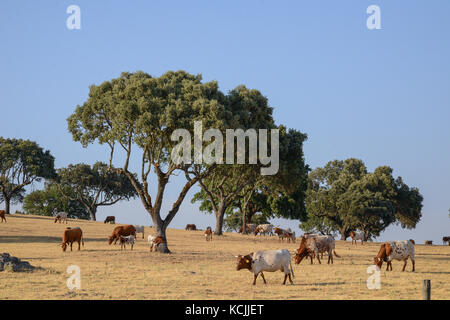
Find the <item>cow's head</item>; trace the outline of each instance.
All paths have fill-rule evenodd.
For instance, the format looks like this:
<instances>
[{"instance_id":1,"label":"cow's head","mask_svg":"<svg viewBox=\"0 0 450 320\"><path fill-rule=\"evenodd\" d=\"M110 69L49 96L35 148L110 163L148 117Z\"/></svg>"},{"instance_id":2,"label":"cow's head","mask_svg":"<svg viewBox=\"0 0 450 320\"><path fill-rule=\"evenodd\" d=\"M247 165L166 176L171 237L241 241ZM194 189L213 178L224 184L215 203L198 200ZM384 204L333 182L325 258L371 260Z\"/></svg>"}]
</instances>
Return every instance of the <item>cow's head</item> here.
<instances>
[{"instance_id":1,"label":"cow's head","mask_svg":"<svg viewBox=\"0 0 450 320\"><path fill-rule=\"evenodd\" d=\"M63 252L65 252L67 247L67 244L66 243L62 243L61 245Z\"/></svg>"},{"instance_id":2,"label":"cow's head","mask_svg":"<svg viewBox=\"0 0 450 320\"><path fill-rule=\"evenodd\" d=\"M295 255L295 263L298 264L302 261L302 259L309 255L308 251L306 247L306 242L307 240L305 236L304 235L301 239L301 241L300 246Z\"/></svg>"},{"instance_id":3,"label":"cow's head","mask_svg":"<svg viewBox=\"0 0 450 320\"><path fill-rule=\"evenodd\" d=\"M350 237L353 238L355 237L355 235L354 231L351 231L350 233Z\"/></svg>"},{"instance_id":4,"label":"cow's head","mask_svg":"<svg viewBox=\"0 0 450 320\"><path fill-rule=\"evenodd\" d=\"M258 233L259 233L260 229L261 228L257 227L254 232L255 237Z\"/></svg>"},{"instance_id":5,"label":"cow's head","mask_svg":"<svg viewBox=\"0 0 450 320\"><path fill-rule=\"evenodd\" d=\"M380 249L378 254L375 258L374 256L374 264L381 268L383 261L386 262L387 262L387 258L392 252L392 248L390 244L388 243L383 243L380 247Z\"/></svg>"},{"instance_id":6,"label":"cow's head","mask_svg":"<svg viewBox=\"0 0 450 320\"><path fill-rule=\"evenodd\" d=\"M54 223L55 223L61 218L60 215L57 215L55 218Z\"/></svg>"},{"instance_id":7,"label":"cow's head","mask_svg":"<svg viewBox=\"0 0 450 320\"><path fill-rule=\"evenodd\" d=\"M109 237L108 243L110 246L112 242L113 242L115 238L115 236L113 235Z\"/></svg>"},{"instance_id":8,"label":"cow's head","mask_svg":"<svg viewBox=\"0 0 450 320\"><path fill-rule=\"evenodd\" d=\"M413 243L414 245L415 243L415 241L413 239L409 239L409 241Z\"/></svg>"},{"instance_id":9,"label":"cow's head","mask_svg":"<svg viewBox=\"0 0 450 320\"><path fill-rule=\"evenodd\" d=\"M236 268L238 272L240 270L242 269L246 269L251 270L252 268L252 263L253 261L251 255L253 254L249 254L245 256L240 255L236 256L237 260L237 264Z\"/></svg>"}]
</instances>

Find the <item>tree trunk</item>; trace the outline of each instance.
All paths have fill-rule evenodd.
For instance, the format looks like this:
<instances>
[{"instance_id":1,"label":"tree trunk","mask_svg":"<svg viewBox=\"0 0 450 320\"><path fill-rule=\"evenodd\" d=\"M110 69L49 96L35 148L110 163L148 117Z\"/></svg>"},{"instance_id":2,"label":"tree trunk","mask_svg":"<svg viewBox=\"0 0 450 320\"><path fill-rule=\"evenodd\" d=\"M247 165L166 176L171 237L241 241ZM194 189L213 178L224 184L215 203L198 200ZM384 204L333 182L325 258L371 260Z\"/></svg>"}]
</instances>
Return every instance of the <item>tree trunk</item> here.
<instances>
[{"instance_id":1,"label":"tree trunk","mask_svg":"<svg viewBox=\"0 0 450 320\"><path fill-rule=\"evenodd\" d=\"M4 195L5 208L5 212L6 214L10 214L10 198L5 196Z\"/></svg>"},{"instance_id":2,"label":"tree trunk","mask_svg":"<svg viewBox=\"0 0 450 320\"><path fill-rule=\"evenodd\" d=\"M340 231L341 239L342 240L346 241L344 240L346 240L348 236L348 232L347 228L343 227L345 228L342 228L338 231Z\"/></svg>"},{"instance_id":3,"label":"tree trunk","mask_svg":"<svg viewBox=\"0 0 450 320\"><path fill-rule=\"evenodd\" d=\"M156 249L157 252L164 253L170 253L172 252L168 249L166 233L167 226L163 221L159 220L158 222L154 223L154 225L156 229L156 236L160 236L163 238L163 242L158 245Z\"/></svg>"},{"instance_id":4,"label":"tree trunk","mask_svg":"<svg viewBox=\"0 0 450 320\"><path fill-rule=\"evenodd\" d=\"M223 204L221 204L219 208L218 212L216 212L216 225L215 234L220 236L224 234L222 232L223 226L224 215L226 210L226 206Z\"/></svg>"},{"instance_id":5,"label":"tree trunk","mask_svg":"<svg viewBox=\"0 0 450 320\"><path fill-rule=\"evenodd\" d=\"M90 218L92 221L96 221L96 214L97 208L88 208L89 214L90 214Z\"/></svg>"}]
</instances>

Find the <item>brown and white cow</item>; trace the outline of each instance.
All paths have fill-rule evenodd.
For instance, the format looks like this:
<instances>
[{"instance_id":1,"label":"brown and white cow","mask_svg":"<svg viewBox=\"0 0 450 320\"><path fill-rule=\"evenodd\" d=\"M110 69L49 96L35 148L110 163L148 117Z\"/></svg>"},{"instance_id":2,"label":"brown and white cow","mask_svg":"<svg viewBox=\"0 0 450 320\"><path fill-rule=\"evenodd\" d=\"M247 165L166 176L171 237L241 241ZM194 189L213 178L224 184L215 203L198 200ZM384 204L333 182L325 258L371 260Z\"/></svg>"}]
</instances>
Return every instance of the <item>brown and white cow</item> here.
<instances>
[{"instance_id":1,"label":"brown and white cow","mask_svg":"<svg viewBox=\"0 0 450 320\"><path fill-rule=\"evenodd\" d=\"M62 242L60 245L62 248L63 252L65 252L68 244L70 244L70 248L72 252L72 246L74 242L78 242L78 250L80 250L80 244L81 242L84 248L84 243L83 236L81 228L78 227L74 228L67 227L64 231L62 237Z\"/></svg>"},{"instance_id":2,"label":"brown and white cow","mask_svg":"<svg viewBox=\"0 0 450 320\"><path fill-rule=\"evenodd\" d=\"M55 223L59 221L60 224L64 220L67 225L67 220L68 214L65 212L58 212L56 215L54 222Z\"/></svg>"},{"instance_id":3,"label":"brown and white cow","mask_svg":"<svg viewBox=\"0 0 450 320\"><path fill-rule=\"evenodd\" d=\"M313 259L315 256L318 260L319 264L321 264L321 262L319 256L319 252L316 241L314 237L308 237L302 236L300 246L295 253L295 263L298 264L302 261L302 259L309 256L311 260L311 264L313 264Z\"/></svg>"},{"instance_id":4,"label":"brown and white cow","mask_svg":"<svg viewBox=\"0 0 450 320\"><path fill-rule=\"evenodd\" d=\"M273 225L271 224L261 224L257 226L254 232L254 235L261 234L259 235L263 234L265 236L266 234L273 235Z\"/></svg>"},{"instance_id":5,"label":"brown and white cow","mask_svg":"<svg viewBox=\"0 0 450 320\"><path fill-rule=\"evenodd\" d=\"M205 233L204 231L206 241L211 241L212 239L212 234L213 234L212 230L210 226L208 226L205 231Z\"/></svg>"},{"instance_id":6,"label":"brown and white cow","mask_svg":"<svg viewBox=\"0 0 450 320\"><path fill-rule=\"evenodd\" d=\"M366 242L365 235L364 231L351 231L350 234L350 236L352 240L352 244L357 244L357 240L361 240L361 242L362 246L365 240Z\"/></svg>"},{"instance_id":7,"label":"brown and white cow","mask_svg":"<svg viewBox=\"0 0 450 320\"><path fill-rule=\"evenodd\" d=\"M150 248L150 252L154 251L152 250L156 251L157 247L160 243L164 242L164 241L163 237L159 236L155 236L149 235L148 237L148 241Z\"/></svg>"},{"instance_id":8,"label":"brown and white cow","mask_svg":"<svg viewBox=\"0 0 450 320\"><path fill-rule=\"evenodd\" d=\"M131 250L133 250L133 247L135 243L135 237L134 235L131 235L127 236L120 236L121 251L122 249L126 249L126 244L130 244L131 246Z\"/></svg>"},{"instance_id":9,"label":"brown and white cow","mask_svg":"<svg viewBox=\"0 0 450 320\"><path fill-rule=\"evenodd\" d=\"M247 223L246 226L246 231L249 233L254 233L255 229L256 231L257 225L253 223ZM243 227L241 226L238 231L238 233L242 233L243 231Z\"/></svg>"},{"instance_id":10,"label":"brown and white cow","mask_svg":"<svg viewBox=\"0 0 450 320\"><path fill-rule=\"evenodd\" d=\"M111 244L114 240L114 244L116 244L117 241L120 240L120 236L125 236L134 235L132 236L136 237L136 230L134 226L132 225L125 225L123 226L119 226L115 227L112 234L109 238L109 239L108 243Z\"/></svg>"},{"instance_id":11,"label":"brown and white cow","mask_svg":"<svg viewBox=\"0 0 450 320\"><path fill-rule=\"evenodd\" d=\"M410 258L412 262L412 272L416 271L415 270L415 250L414 246L415 244L414 240L410 239L411 240L396 241L392 241L381 244L380 249L376 257L374 257L374 264L381 268L383 262L387 262L387 266L386 271L392 271L392 260L404 260L403 270L404 272L406 267L408 258Z\"/></svg>"},{"instance_id":12,"label":"brown and white cow","mask_svg":"<svg viewBox=\"0 0 450 320\"><path fill-rule=\"evenodd\" d=\"M6 224L6 219L5 214L6 216L6 211L4 210L0 210L0 215L1 221L3 224L3 220Z\"/></svg>"},{"instance_id":13,"label":"brown and white cow","mask_svg":"<svg viewBox=\"0 0 450 320\"><path fill-rule=\"evenodd\" d=\"M284 272L285 277L283 283L284 286L288 277L291 284L293 284L291 276L294 277L294 274L291 262L291 259L289 251L285 249L279 250L257 251L244 256L240 255L236 256L237 260L237 265L236 267L237 271L243 269L247 269L254 274L253 286L254 284L255 286L257 277L260 273L265 285L266 281L263 272L264 271L272 272L279 271Z\"/></svg>"},{"instance_id":14,"label":"brown and white cow","mask_svg":"<svg viewBox=\"0 0 450 320\"><path fill-rule=\"evenodd\" d=\"M323 253L328 252L328 265L331 261L332 265L334 262L333 255L339 258L341 257L336 253L335 248L335 242L334 238L330 235L325 235L321 236L317 235L311 235L305 236L305 234L302 238L300 246L297 252L300 256L298 264L303 258L310 255L312 259L315 255L319 261L318 254L312 252L311 249L306 248L302 249L302 243L307 244L303 239L314 239L316 245L319 253ZM313 247L311 244L309 248Z\"/></svg>"}]
</instances>

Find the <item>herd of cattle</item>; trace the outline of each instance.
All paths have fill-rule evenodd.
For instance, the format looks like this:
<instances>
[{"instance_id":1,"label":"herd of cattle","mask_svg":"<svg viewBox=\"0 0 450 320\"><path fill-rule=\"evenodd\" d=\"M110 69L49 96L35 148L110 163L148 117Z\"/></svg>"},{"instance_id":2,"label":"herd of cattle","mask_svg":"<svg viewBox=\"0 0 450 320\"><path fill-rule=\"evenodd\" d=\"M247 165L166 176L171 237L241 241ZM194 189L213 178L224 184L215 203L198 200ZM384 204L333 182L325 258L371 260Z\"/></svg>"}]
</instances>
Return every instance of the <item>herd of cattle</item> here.
<instances>
[{"instance_id":1,"label":"herd of cattle","mask_svg":"<svg viewBox=\"0 0 450 320\"><path fill-rule=\"evenodd\" d=\"M253 284L255 284L259 273L266 284L263 272L283 271L284 277L283 285L288 278L291 283L294 276L291 260L291 253L286 249L278 250L264 250L236 256L237 260L237 270L246 269L254 274ZM293 253L295 263L300 264L302 260L309 257L312 265L314 258L320 263L324 253L328 253L328 264L333 264L333 256L340 258L335 249L335 241L333 236L307 233L300 238L300 247ZM409 258L412 262L412 271L415 272L415 258L414 239L399 241L389 241L381 244L378 254L373 258L373 263L381 268L384 261L387 265L386 271L392 271L392 260L404 261L403 270L404 272ZM144 240L144 226L122 225L115 227L108 241L110 245L119 241L122 251L128 244L133 249L137 233L141 233ZM296 238L295 233L290 229L284 229L268 224L246 224L246 233L272 236L276 234L281 242L285 239L289 242L295 242ZM78 251L84 246L83 233L80 227L68 227L63 232L61 246L64 253L69 245L72 252L72 243L78 243ZM150 247L150 252L155 251L164 240L161 236L149 235L147 239ZM359 239L362 245L367 239L362 231L351 231L350 236L354 245ZM67 212L58 212L55 217L54 222L67 223ZM204 231L205 241L211 241L213 232L210 226ZM195 224L187 224L185 230L198 230ZM1 223L6 222L5 211L0 209ZM108 216L103 223L115 222L115 216ZM450 244L450 237L443 237L443 244ZM243 227L238 232L243 233Z\"/></svg>"}]
</instances>

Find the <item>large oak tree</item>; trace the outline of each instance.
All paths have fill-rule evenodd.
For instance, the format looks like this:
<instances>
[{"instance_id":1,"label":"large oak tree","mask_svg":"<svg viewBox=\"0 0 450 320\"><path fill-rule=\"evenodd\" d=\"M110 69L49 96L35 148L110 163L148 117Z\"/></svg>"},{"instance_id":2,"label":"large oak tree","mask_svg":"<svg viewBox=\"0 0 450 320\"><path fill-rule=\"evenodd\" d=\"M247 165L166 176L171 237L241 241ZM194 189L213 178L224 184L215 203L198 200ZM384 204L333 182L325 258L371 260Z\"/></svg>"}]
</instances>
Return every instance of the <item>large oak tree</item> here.
<instances>
[{"instance_id":1,"label":"large oak tree","mask_svg":"<svg viewBox=\"0 0 450 320\"><path fill-rule=\"evenodd\" d=\"M95 142L109 146L110 168L116 159L117 149L122 150L124 157L121 165L116 167L116 171L125 175L130 180L146 210L152 218L156 231L156 235L163 236L164 242L158 246L157 250L166 253L170 252L167 244L166 229L177 213L187 193L196 182L214 169L214 164L207 167L190 163L175 164L169 157L179 142L171 139L172 133L177 129L185 129L194 137L194 121L201 121L204 127L222 129L225 112L223 104L224 97L215 81L203 83L200 75L192 75L184 71L168 72L159 77L153 77L141 71L134 73L124 73L119 77L98 85L91 85L88 100L82 105L77 107L75 111L68 119L68 127L75 141L80 141L84 147ZM168 212L161 212L165 191L171 177L183 172L187 180L180 188L178 196ZM139 169L134 172L131 163L132 157L140 159ZM150 182L156 185L156 192L152 193L149 187ZM154 171L155 181L150 181L150 172Z\"/></svg>"},{"instance_id":2,"label":"large oak tree","mask_svg":"<svg viewBox=\"0 0 450 320\"><path fill-rule=\"evenodd\" d=\"M25 187L35 182L39 182L43 179L50 179L55 177L56 173L54 167L54 158L48 150L44 150L35 142L27 140L17 139L12 139L0 137L0 192L5 205L5 210L8 215L10 211L11 200L21 200Z\"/></svg>"}]
</instances>

